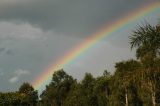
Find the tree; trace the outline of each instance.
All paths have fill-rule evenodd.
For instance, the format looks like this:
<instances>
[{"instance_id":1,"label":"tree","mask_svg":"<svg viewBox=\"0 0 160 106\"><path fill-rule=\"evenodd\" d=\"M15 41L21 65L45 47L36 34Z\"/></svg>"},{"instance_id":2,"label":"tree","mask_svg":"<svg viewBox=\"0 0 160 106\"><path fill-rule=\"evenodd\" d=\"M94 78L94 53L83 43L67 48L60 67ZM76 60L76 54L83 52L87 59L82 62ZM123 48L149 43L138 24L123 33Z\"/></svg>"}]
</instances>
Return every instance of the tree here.
<instances>
[{"instance_id":1,"label":"tree","mask_svg":"<svg viewBox=\"0 0 160 106\"><path fill-rule=\"evenodd\" d=\"M141 69L141 73L143 78L142 79L147 83L141 83L147 85L145 86L151 93L151 97L153 106L156 106L156 90L157 78L155 77L158 71L160 71L155 68L156 67L158 66L155 66L156 59L160 57L160 33L158 24L156 27L155 25L155 27L148 24L145 24L147 25L141 27L141 26L136 30L134 32L132 36L130 36L130 40L131 48L137 48L136 53L137 58L141 60L143 67L143 69ZM157 77L159 77L158 75Z\"/></svg>"},{"instance_id":2,"label":"tree","mask_svg":"<svg viewBox=\"0 0 160 106\"><path fill-rule=\"evenodd\" d=\"M53 75L51 83L47 86L46 85L46 90L44 90L40 97L42 98L42 104L46 106L46 105L50 106L54 105L58 106L62 106L63 105L66 98L68 94L69 93L72 86L72 85L77 81L73 79L72 76L68 75L66 72L65 73L63 69L56 71Z\"/></svg>"},{"instance_id":3,"label":"tree","mask_svg":"<svg viewBox=\"0 0 160 106\"><path fill-rule=\"evenodd\" d=\"M65 98L64 106L88 106L88 99L86 95L85 95L83 90L81 86L82 85L77 83L73 85L66 99Z\"/></svg>"},{"instance_id":4,"label":"tree","mask_svg":"<svg viewBox=\"0 0 160 106\"><path fill-rule=\"evenodd\" d=\"M137 89L132 89L137 87L134 85L136 85L135 80L139 78L136 78L136 71L140 66L139 62L138 62L134 60L127 60L129 61L124 61L116 63L116 67L115 65L116 71L114 75L111 80L112 86L112 92L111 90L113 97L112 101L116 101L119 103L115 104L111 104L113 105L117 105L119 104L123 106L125 105L126 106L130 105L134 103L135 104L139 104L140 99L139 99L138 95L132 95L137 93ZM134 99L135 97L136 96L137 100Z\"/></svg>"},{"instance_id":5,"label":"tree","mask_svg":"<svg viewBox=\"0 0 160 106\"><path fill-rule=\"evenodd\" d=\"M96 78L95 83L93 87L93 92L95 96L96 94L97 101L97 105L100 106L108 106L109 105L109 101L110 95L111 94L110 91L110 85L109 84L111 76L107 74L107 75L104 76L104 75L100 77Z\"/></svg>"},{"instance_id":6,"label":"tree","mask_svg":"<svg viewBox=\"0 0 160 106\"><path fill-rule=\"evenodd\" d=\"M141 58L147 54L149 53L151 54L153 58L155 58L160 55L160 33L159 29L160 29L158 25L156 26L155 27L150 25L151 24L147 24L144 26L140 26L137 30L133 31L133 32L132 36L128 37L130 38L131 49L133 48L137 48L137 53L136 51L137 57L137 58Z\"/></svg>"},{"instance_id":7,"label":"tree","mask_svg":"<svg viewBox=\"0 0 160 106\"><path fill-rule=\"evenodd\" d=\"M23 100L23 96L21 95L17 92L9 92L5 93L0 93L0 106L20 106L21 104L22 98Z\"/></svg>"},{"instance_id":8,"label":"tree","mask_svg":"<svg viewBox=\"0 0 160 106\"><path fill-rule=\"evenodd\" d=\"M33 89L35 88L31 87L33 86L26 82L22 84L19 89L19 93L22 93L27 94L35 90Z\"/></svg>"},{"instance_id":9,"label":"tree","mask_svg":"<svg viewBox=\"0 0 160 106\"><path fill-rule=\"evenodd\" d=\"M81 88L85 97L87 101L86 105L89 106L96 106L97 104L97 100L96 96L93 92L93 88L95 84L95 79L90 73L86 73L82 81L81 82Z\"/></svg>"},{"instance_id":10,"label":"tree","mask_svg":"<svg viewBox=\"0 0 160 106\"><path fill-rule=\"evenodd\" d=\"M25 105L35 106L36 106L36 105L38 101L38 92L33 89L35 88L31 87L33 86L28 83L24 83L20 86L19 91L20 95L24 96L23 97L22 102L21 100L21 104L27 106Z\"/></svg>"},{"instance_id":11,"label":"tree","mask_svg":"<svg viewBox=\"0 0 160 106\"><path fill-rule=\"evenodd\" d=\"M110 77L111 75L110 71L109 73L108 70L104 70L103 75L103 76Z\"/></svg>"}]
</instances>

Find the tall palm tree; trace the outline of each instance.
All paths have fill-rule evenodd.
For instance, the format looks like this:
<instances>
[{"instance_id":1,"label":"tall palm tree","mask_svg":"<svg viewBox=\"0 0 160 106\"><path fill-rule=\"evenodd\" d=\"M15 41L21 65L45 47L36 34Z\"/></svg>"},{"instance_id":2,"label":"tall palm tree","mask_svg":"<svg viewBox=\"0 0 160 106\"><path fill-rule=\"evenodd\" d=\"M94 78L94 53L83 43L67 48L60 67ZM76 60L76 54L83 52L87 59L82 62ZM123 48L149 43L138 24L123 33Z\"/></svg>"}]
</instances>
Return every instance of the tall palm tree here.
<instances>
[{"instance_id":1,"label":"tall palm tree","mask_svg":"<svg viewBox=\"0 0 160 106\"><path fill-rule=\"evenodd\" d=\"M139 57L144 67L144 69L142 73L144 75L145 73L145 80L147 83L147 87L148 85L151 92L151 94L152 102L153 106L156 106L156 93L155 89L156 84L155 79L154 77L156 73L154 73L154 65L156 58L159 58L160 56L160 26L152 26L149 24L144 25L146 26L139 26L139 28L133 32L133 34L130 38L131 49L134 48L136 48L136 55L139 60Z\"/></svg>"},{"instance_id":2,"label":"tall palm tree","mask_svg":"<svg viewBox=\"0 0 160 106\"><path fill-rule=\"evenodd\" d=\"M131 49L133 48L137 48L137 53L136 51L137 57L138 58L140 58L144 56L149 53L152 54L153 57L156 57L160 55L160 27L159 25L155 26L151 26L150 24L146 24L145 26L138 26L140 27L136 30L134 31L133 32L132 36L128 37L130 38Z\"/></svg>"}]
</instances>

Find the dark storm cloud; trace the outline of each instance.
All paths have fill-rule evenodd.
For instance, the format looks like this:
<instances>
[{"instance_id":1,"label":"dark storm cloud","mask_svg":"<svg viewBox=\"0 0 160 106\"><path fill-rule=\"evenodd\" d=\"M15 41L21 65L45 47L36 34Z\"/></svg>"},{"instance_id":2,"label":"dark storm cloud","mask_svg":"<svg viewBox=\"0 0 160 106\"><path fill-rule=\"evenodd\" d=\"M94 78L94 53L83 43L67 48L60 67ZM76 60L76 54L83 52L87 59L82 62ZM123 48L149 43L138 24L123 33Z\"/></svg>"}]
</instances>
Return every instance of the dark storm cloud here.
<instances>
[{"instance_id":1,"label":"dark storm cloud","mask_svg":"<svg viewBox=\"0 0 160 106\"><path fill-rule=\"evenodd\" d=\"M59 32L64 33L67 35L87 35L93 32L105 23L108 23L119 17L138 6L145 2L137 0L83 0L25 0L27 1L23 0L22 1L18 0L13 0L12 2L6 1L8 2L2 1L0 3L0 18L1 20L10 21L23 22L27 22L33 25L41 28L45 30L53 30ZM144 1L149 3L149 0Z\"/></svg>"}]
</instances>

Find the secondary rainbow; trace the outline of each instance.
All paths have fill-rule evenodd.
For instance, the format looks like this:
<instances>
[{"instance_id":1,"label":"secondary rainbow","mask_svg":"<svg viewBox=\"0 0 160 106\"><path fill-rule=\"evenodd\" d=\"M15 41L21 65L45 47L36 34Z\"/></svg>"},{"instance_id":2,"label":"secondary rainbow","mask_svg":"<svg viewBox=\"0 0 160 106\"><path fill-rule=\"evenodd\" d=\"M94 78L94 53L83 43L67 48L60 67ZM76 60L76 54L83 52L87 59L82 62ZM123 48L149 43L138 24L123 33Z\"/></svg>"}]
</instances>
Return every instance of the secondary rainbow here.
<instances>
[{"instance_id":1,"label":"secondary rainbow","mask_svg":"<svg viewBox=\"0 0 160 106\"><path fill-rule=\"evenodd\" d=\"M131 12L127 15L118 20L115 21L102 27L101 29L96 32L92 34L86 39L74 48L67 53L61 58L54 63L48 68L40 73L40 74L32 83L32 84L36 90L40 90L44 89L45 85L49 83L51 80L52 74L56 71L60 69L61 69L69 64L70 64L77 58L81 55L83 54L89 49L95 45L96 45L96 43L105 38L105 37L110 35L116 31L126 27L131 23L138 19L144 18L145 16L154 12L160 13L160 2L154 2L143 6Z\"/></svg>"}]
</instances>

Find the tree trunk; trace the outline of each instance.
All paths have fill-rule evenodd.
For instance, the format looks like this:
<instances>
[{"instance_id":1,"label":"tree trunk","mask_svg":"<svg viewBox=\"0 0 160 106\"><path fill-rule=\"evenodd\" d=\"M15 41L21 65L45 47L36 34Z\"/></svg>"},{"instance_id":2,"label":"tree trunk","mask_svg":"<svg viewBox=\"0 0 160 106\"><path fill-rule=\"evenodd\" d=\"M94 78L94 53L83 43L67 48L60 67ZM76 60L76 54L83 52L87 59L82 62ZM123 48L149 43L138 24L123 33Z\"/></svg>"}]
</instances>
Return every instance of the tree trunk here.
<instances>
[{"instance_id":1,"label":"tree trunk","mask_svg":"<svg viewBox=\"0 0 160 106\"><path fill-rule=\"evenodd\" d=\"M124 91L126 91L125 96L125 103L126 101L125 106L128 106L128 97L127 90Z\"/></svg>"},{"instance_id":2,"label":"tree trunk","mask_svg":"<svg viewBox=\"0 0 160 106\"><path fill-rule=\"evenodd\" d=\"M154 84L150 81L149 82L150 86L151 90L150 88L151 92L151 97L153 106L156 106L156 95L155 88Z\"/></svg>"},{"instance_id":3,"label":"tree trunk","mask_svg":"<svg viewBox=\"0 0 160 106\"><path fill-rule=\"evenodd\" d=\"M156 92L152 91L152 102L153 106L156 106L156 98L155 93Z\"/></svg>"}]
</instances>

